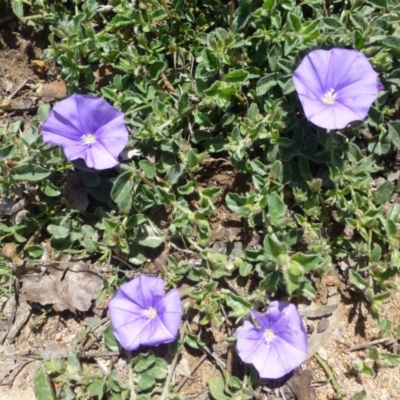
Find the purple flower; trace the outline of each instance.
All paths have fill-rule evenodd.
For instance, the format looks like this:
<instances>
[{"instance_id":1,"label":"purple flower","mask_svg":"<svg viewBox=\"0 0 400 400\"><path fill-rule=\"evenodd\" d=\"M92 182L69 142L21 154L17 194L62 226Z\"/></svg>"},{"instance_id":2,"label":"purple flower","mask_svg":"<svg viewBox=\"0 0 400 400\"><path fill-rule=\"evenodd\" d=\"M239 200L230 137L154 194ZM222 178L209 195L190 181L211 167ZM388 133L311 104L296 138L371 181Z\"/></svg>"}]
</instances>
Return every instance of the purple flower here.
<instances>
[{"instance_id":1,"label":"purple flower","mask_svg":"<svg viewBox=\"0 0 400 400\"><path fill-rule=\"evenodd\" d=\"M164 343L169 343L175 340L182 317L182 311L179 290L175 289L164 295L164 283L162 279L149 276L140 276L121 286L109 303L109 312L112 326L117 339L124 348L131 351L136 350L140 345L153 346L157 346Z\"/></svg>"},{"instance_id":2,"label":"purple flower","mask_svg":"<svg viewBox=\"0 0 400 400\"><path fill-rule=\"evenodd\" d=\"M274 301L270 303L267 313L263 315L254 310L250 311L258 326L254 326L251 322L245 321L243 326L236 335L238 353L242 361L253 364L259 373L261 378L276 379L281 377L289 373L307 359L308 345L307 334L297 309L294 305L286 302L278 301Z\"/></svg>"},{"instance_id":3,"label":"purple flower","mask_svg":"<svg viewBox=\"0 0 400 400\"><path fill-rule=\"evenodd\" d=\"M94 96L74 94L70 97L56 104L41 127L44 142L62 146L66 157L70 161L82 158L88 167L99 170L111 168L118 164L118 156L126 146L128 139L128 132L124 122L124 114L113 107L105 101Z\"/></svg>"},{"instance_id":4,"label":"purple flower","mask_svg":"<svg viewBox=\"0 0 400 400\"><path fill-rule=\"evenodd\" d=\"M379 90L377 82L378 76L365 56L358 51L337 48L330 50L314 50L307 55L295 71L293 77L295 87L307 118L316 125L328 129L341 129L347 126L352 121L364 119L373 103L378 96Z\"/></svg>"}]
</instances>

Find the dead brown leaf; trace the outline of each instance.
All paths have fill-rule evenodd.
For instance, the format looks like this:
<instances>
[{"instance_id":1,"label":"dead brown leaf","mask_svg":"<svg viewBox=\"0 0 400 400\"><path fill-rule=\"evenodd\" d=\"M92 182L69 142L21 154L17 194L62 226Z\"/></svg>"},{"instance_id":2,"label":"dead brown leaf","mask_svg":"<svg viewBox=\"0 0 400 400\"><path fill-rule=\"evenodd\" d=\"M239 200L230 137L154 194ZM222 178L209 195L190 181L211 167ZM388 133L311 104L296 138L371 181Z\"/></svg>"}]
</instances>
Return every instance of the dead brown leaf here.
<instances>
[{"instance_id":1,"label":"dead brown leaf","mask_svg":"<svg viewBox=\"0 0 400 400\"><path fill-rule=\"evenodd\" d=\"M0 309L3 315L7 317L7 323L8 325L5 331L0 333L0 343L3 343L7 340L8 343L12 343L29 318L31 312L31 308L26 302L26 301L20 298L17 300L15 296L13 296L8 299L2 304Z\"/></svg>"},{"instance_id":2,"label":"dead brown leaf","mask_svg":"<svg viewBox=\"0 0 400 400\"><path fill-rule=\"evenodd\" d=\"M60 80L56 80L45 84L39 94L40 97L46 102L53 102L54 100L63 98L67 96L67 89L64 81Z\"/></svg>"},{"instance_id":3,"label":"dead brown leaf","mask_svg":"<svg viewBox=\"0 0 400 400\"><path fill-rule=\"evenodd\" d=\"M15 378L18 374L24 367L28 363L32 362L32 360L20 355L20 353L17 348L13 345L2 345L0 348L0 385L12 385Z\"/></svg>"},{"instance_id":4,"label":"dead brown leaf","mask_svg":"<svg viewBox=\"0 0 400 400\"><path fill-rule=\"evenodd\" d=\"M53 263L49 265L44 274L40 273L27 274L21 277L21 285L20 294L25 300L42 304L53 304L54 311L70 310L74 312L77 310L82 311L86 311L90 308L92 300L96 298L103 287L103 279L97 273L93 267L82 263L74 262L63 262L61 263Z\"/></svg>"},{"instance_id":5,"label":"dead brown leaf","mask_svg":"<svg viewBox=\"0 0 400 400\"><path fill-rule=\"evenodd\" d=\"M311 400L311 390L312 372L309 370L302 370L300 371L296 371L287 383L290 388L296 397L297 400Z\"/></svg>"},{"instance_id":6,"label":"dead brown leaf","mask_svg":"<svg viewBox=\"0 0 400 400\"><path fill-rule=\"evenodd\" d=\"M42 60L32 60L31 63L36 74L42 75L46 73L49 69L49 66Z\"/></svg>"},{"instance_id":7,"label":"dead brown leaf","mask_svg":"<svg viewBox=\"0 0 400 400\"><path fill-rule=\"evenodd\" d=\"M88 193L89 193L88 189L83 182L80 176L76 173L72 173L67 176L66 181L66 189L65 198L71 208L81 211L85 211L89 204Z\"/></svg>"},{"instance_id":8,"label":"dead brown leaf","mask_svg":"<svg viewBox=\"0 0 400 400\"><path fill-rule=\"evenodd\" d=\"M113 73L113 69L112 65L101 65L98 69L94 71L95 79L97 83L103 79L105 77Z\"/></svg>"}]
</instances>

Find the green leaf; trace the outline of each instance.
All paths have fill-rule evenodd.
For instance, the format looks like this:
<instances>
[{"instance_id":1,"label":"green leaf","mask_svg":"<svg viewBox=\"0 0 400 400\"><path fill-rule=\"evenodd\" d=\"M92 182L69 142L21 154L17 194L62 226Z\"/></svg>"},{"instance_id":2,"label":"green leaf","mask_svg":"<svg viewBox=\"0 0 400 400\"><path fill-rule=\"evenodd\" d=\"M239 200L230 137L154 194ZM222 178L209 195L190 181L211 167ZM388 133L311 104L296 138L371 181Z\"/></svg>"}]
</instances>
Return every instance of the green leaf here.
<instances>
[{"instance_id":1,"label":"green leaf","mask_svg":"<svg viewBox=\"0 0 400 400\"><path fill-rule=\"evenodd\" d=\"M233 28L234 32L238 32L242 29L244 29L250 20L252 11L252 0L239 0L239 8L237 12L238 14L233 23Z\"/></svg>"},{"instance_id":2,"label":"green leaf","mask_svg":"<svg viewBox=\"0 0 400 400\"><path fill-rule=\"evenodd\" d=\"M70 233L70 231L69 229L62 226L55 225L53 224L49 224L47 227L47 231L56 239L63 239L67 237Z\"/></svg>"},{"instance_id":3,"label":"green leaf","mask_svg":"<svg viewBox=\"0 0 400 400\"><path fill-rule=\"evenodd\" d=\"M202 51L201 55L203 60L203 62L209 70L214 70L218 69L220 64L218 59L213 53L210 49L206 48Z\"/></svg>"},{"instance_id":4,"label":"green leaf","mask_svg":"<svg viewBox=\"0 0 400 400\"><path fill-rule=\"evenodd\" d=\"M352 397L351 400L364 400L367 394L367 393L364 388L363 390L362 390Z\"/></svg>"},{"instance_id":5,"label":"green leaf","mask_svg":"<svg viewBox=\"0 0 400 400\"><path fill-rule=\"evenodd\" d=\"M52 386L50 378L47 374L42 365L37 370L34 377L34 390L35 396L37 400L55 400L56 398L54 390Z\"/></svg>"},{"instance_id":6,"label":"green leaf","mask_svg":"<svg viewBox=\"0 0 400 400\"><path fill-rule=\"evenodd\" d=\"M132 173L130 171L126 171L119 176L114 183L110 194L113 201L117 204L119 209L122 214L128 214L132 207L132 198L133 200L132 192L134 184L133 179Z\"/></svg>"},{"instance_id":7,"label":"green leaf","mask_svg":"<svg viewBox=\"0 0 400 400\"><path fill-rule=\"evenodd\" d=\"M285 216L286 207L280 197L277 193L273 192L274 193L269 194L267 198L268 208L268 215L270 218L271 223L275 224L276 223L283 217Z\"/></svg>"},{"instance_id":8,"label":"green leaf","mask_svg":"<svg viewBox=\"0 0 400 400\"><path fill-rule=\"evenodd\" d=\"M387 6L387 0L367 0L367 2L378 8L386 8Z\"/></svg>"},{"instance_id":9,"label":"green leaf","mask_svg":"<svg viewBox=\"0 0 400 400\"><path fill-rule=\"evenodd\" d=\"M288 14L288 20L290 24L295 32L299 32L301 29L301 21L299 17L295 14L292 12Z\"/></svg>"},{"instance_id":10,"label":"green leaf","mask_svg":"<svg viewBox=\"0 0 400 400\"><path fill-rule=\"evenodd\" d=\"M111 323L110 323L104 331L102 335L104 340L105 344L109 350L114 351L119 351L120 348L117 340L115 337Z\"/></svg>"},{"instance_id":11,"label":"green leaf","mask_svg":"<svg viewBox=\"0 0 400 400\"><path fill-rule=\"evenodd\" d=\"M313 268L317 266L320 261L320 256L316 254L306 254L299 252L298 252L291 257L292 261L294 261L298 263L303 266L305 272L310 272L314 269Z\"/></svg>"},{"instance_id":12,"label":"green leaf","mask_svg":"<svg viewBox=\"0 0 400 400\"><path fill-rule=\"evenodd\" d=\"M10 145L0 148L0 161L2 161L6 159L11 159L14 157L15 151L15 146L14 144L10 144Z\"/></svg>"},{"instance_id":13,"label":"green leaf","mask_svg":"<svg viewBox=\"0 0 400 400\"><path fill-rule=\"evenodd\" d=\"M87 390L90 395L90 396L94 397L95 396L99 398L102 398L104 393L104 383L102 379L98 378L93 378L92 377L91 382L87 387Z\"/></svg>"},{"instance_id":14,"label":"green leaf","mask_svg":"<svg viewBox=\"0 0 400 400\"><path fill-rule=\"evenodd\" d=\"M139 229L139 233L137 236L137 241L140 245L152 248L155 248L161 245L164 241L164 236L163 236L153 227L149 225L142 225Z\"/></svg>"},{"instance_id":15,"label":"green leaf","mask_svg":"<svg viewBox=\"0 0 400 400\"><path fill-rule=\"evenodd\" d=\"M265 235L267 236L264 239L264 249L266 256L270 259L278 259L279 255L284 254L286 254L286 246L283 244L279 243L269 235Z\"/></svg>"},{"instance_id":16,"label":"green leaf","mask_svg":"<svg viewBox=\"0 0 400 400\"><path fill-rule=\"evenodd\" d=\"M379 244L375 243L373 244L373 248L369 256L370 258L370 262L377 262L380 260L382 252L382 250Z\"/></svg>"},{"instance_id":17,"label":"green leaf","mask_svg":"<svg viewBox=\"0 0 400 400\"><path fill-rule=\"evenodd\" d=\"M262 78L257 82L256 91L256 95L258 96L262 96L266 94L271 88L277 84L277 75L276 73L272 73L267 75Z\"/></svg>"},{"instance_id":18,"label":"green leaf","mask_svg":"<svg viewBox=\"0 0 400 400\"><path fill-rule=\"evenodd\" d=\"M400 365L400 355L389 353L380 353L378 362L379 366L392 368L396 367Z\"/></svg>"},{"instance_id":19,"label":"green leaf","mask_svg":"<svg viewBox=\"0 0 400 400\"><path fill-rule=\"evenodd\" d=\"M245 277L250 275L253 269L252 263L242 262L239 268L239 272L240 276Z\"/></svg>"},{"instance_id":20,"label":"green leaf","mask_svg":"<svg viewBox=\"0 0 400 400\"><path fill-rule=\"evenodd\" d=\"M148 372L151 375L156 379L161 380L166 378L168 371L168 365L165 360L161 358L157 358L155 364Z\"/></svg>"},{"instance_id":21,"label":"green leaf","mask_svg":"<svg viewBox=\"0 0 400 400\"><path fill-rule=\"evenodd\" d=\"M226 82L231 83L238 83L243 84L247 82L248 80L248 74L246 71L242 70L234 70L226 74L225 78Z\"/></svg>"},{"instance_id":22,"label":"green leaf","mask_svg":"<svg viewBox=\"0 0 400 400\"><path fill-rule=\"evenodd\" d=\"M388 133L392 143L398 149L400 149L400 121L394 121L388 124ZM399 87L400 85L400 78L399 80Z\"/></svg>"},{"instance_id":23,"label":"green leaf","mask_svg":"<svg viewBox=\"0 0 400 400\"><path fill-rule=\"evenodd\" d=\"M47 118L49 114L50 110L50 104L46 103L45 103L41 105L40 105L37 112L38 119L40 124L43 124Z\"/></svg>"},{"instance_id":24,"label":"green leaf","mask_svg":"<svg viewBox=\"0 0 400 400\"><path fill-rule=\"evenodd\" d=\"M228 193L226 197L226 203L229 209L234 212L240 215L246 216L250 213L249 212L246 208L243 207L247 204L247 200L246 198L241 196L236 193Z\"/></svg>"},{"instance_id":25,"label":"green leaf","mask_svg":"<svg viewBox=\"0 0 400 400\"><path fill-rule=\"evenodd\" d=\"M268 274L267 274L265 278L261 281L259 285L261 289L265 290L268 293L273 293L277 291L279 282L280 280L280 274L278 271L274 271Z\"/></svg>"},{"instance_id":26,"label":"green leaf","mask_svg":"<svg viewBox=\"0 0 400 400\"><path fill-rule=\"evenodd\" d=\"M148 179L153 179L157 174L157 172L155 166L150 161L146 160L140 160L139 163L140 168L144 171L145 175Z\"/></svg>"},{"instance_id":27,"label":"green leaf","mask_svg":"<svg viewBox=\"0 0 400 400\"><path fill-rule=\"evenodd\" d=\"M168 170L166 174L166 180L172 185L176 183L179 179L185 170L185 168L183 164L177 164L168 169Z\"/></svg>"},{"instance_id":28,"label":"green leaf","mask_svg":"<svg viewBox=\"0 0 400 400\"><path fill-rule=\"evenodd\" d=\"M180 194L184 195L188 195L194 192L195 187L194 183L192 181L188 181L185 185L178 187L177 190Z\"/></svg>"},{"instance_id":29,"label":"green leaf","mask_svg":"<svg viewBox=\"0 0 400 400\"><path fill-rule=\"evenodd\" d=\"M149 72L150 78L154 80L158 80L161 74L166 68L167 64L163 61L155 61L150 67Z\"/></svg>"},{"instance_id":30,"label":"green leaf","mask_svg":"<svg viewBox=\"0 0 400 400\"><path fill-rule=\"evenodd\" d=\"M307 298L311 300L315 298L317 296L317 292L309 281L303 281L305 282L301 282L299 289L302 295Z\"/></svg>"},{"instance_id":31,"label":"green leaf","mask_svg":"<svg viewBox=\"0 0 400 400\"><path fill-rule=\"evenodd\" d=\"M201 191L202 195L207 197L212 198L219 196L219 195L221 192L221 188L215 187L209 187L211 188L206 188Z\"/></svg>"},{"instance_id":32,"label":"green leaf","mask_svg":"<svg viewBox=\"0 0 400 400\"><path fill-rule=\"evenodd\" d=\"M149 369L155 364L156 360L155 355L151 352L146 354L141 354L138 356L133 360L134 364L134 371L140 373L141 373L148 370Z\"/></svg>"},{"instance_id":33,"label":"green leaf","mask_svg":"<svg viewBox=\"0 0 400 400\"><path fill-rule=\"evenodd\" d=\"M21 0L15 0L12 5L12 8L14 13L19 19L23 17L24 15L24 13L23 4Z\"/></svg>"},{"instance_id":34,"label":"green leaf","mask_svg":"<svg viewBox=\"0 0 400 400\"><path fill-rule=\"evenodd\" d=\"M56 186L49 180L45 179L47 180L44 180L41 186L41 189L43 193L47 196L52 197L56 197L60 195L61 193L60 189Z\"/></svg>"},{"instance_id":35,"label":"green leaf","mask_svg":"<svg viewBox=\"0 0 400 400\"><path fill-rule=\"evenodd\" d=\"M352 269L349 269L349 279L351 283L359 289L362 290L364 290L369 287L369 284L367 280L363 278L360 274Z\"/></svg>"},{"instance_id":36,"label":"green leaf","mask_svg":"<svg viewBox=\"0 0 400 400\"><path fill-rule=\"evenodd\" d=\"M400 37L396 36L386 36L381 42L383 46L395 51L396 53L400 54Z\"/></svg>"},{"instance_id":37,"label":"green leaf","mask_svg":"<svg viewBox=\"0 0 400 400\"><path fill-rule=\"evenodd\" d=\"M388 181L385 181L382 185L381 184L377 190L376 190L374 194L375 198L375 202L377 205L381 205L386 203L390 198L392 195L394 190L394 186L392 182Z\"/></svg>"},{"instance_id":38,"label":"green leaf","mask_svg":"<svg viewBox=\"0 0 400 400\"><path fill-rule=\"evenodd\" d=\"M198 336L190 333L187 333L185 336L185 343L194 349L200 349L204 347L205 345L205 343L200 340Z\"/></svg>"},{"instance_id":39,"label":"green leaf","mask_svg":"<svg viewBox=\"0 0 400 400\"><path fill-rule=\"evenodd\" d=\"M78 358L76 350L71 350L73 351L70 351L67 357L68 365L69 368L74 371L81 371L81 365Z\"/></svg>"},{"instance_id":40,"label":"green leaf","mask_svg":"<svg viewBox=\"0 0 400 400\"><path fill-rule=\"evenodd\" d=\"M221 376L217 376L215 377L211 377L208 382L209 389L210 393L214 400L227 400L231 398L231 396L226 395L224 389L225 389L225 385L224 380Z\"/></svg>"},{"instance_id":41,"label":"green leaf","mask_svg":"<svg viewBox=\"0 0 400 400\"><path fill-rule=\"evenodd\" d=\"M251 304L242 297L236 295L227 290L223 290L224 295L225 293L225 299L227 304L233 311L229 313L230 316L235 317L241 317L247 314L252 306Z\"/></svg>"},{"instance_id":42,"label":"green leaf","mask_svg":"<svg viewBox=\"0 0 400 400\"><path fill-rule=\"evenodd\" d=\"M40 181L50 176L51 173L52 172L38 165L33 164L27 165L29 164L25 164L15 167L13 170L15 174L13 179L20 181L30 181L34 182L36 181Z\"/></svg>"},{"instance_id":43,"label":"green leaf","mask_svg":"<svg viewBox=\"0 0 400 400\"><path fill-rule=\"evenodd\" d=\"M143 372L139 377L139 379L137 383L137 386L140 391L146 391L152 388L155 384L155 378L148 372Z\"/></svg>"}]
</instances>

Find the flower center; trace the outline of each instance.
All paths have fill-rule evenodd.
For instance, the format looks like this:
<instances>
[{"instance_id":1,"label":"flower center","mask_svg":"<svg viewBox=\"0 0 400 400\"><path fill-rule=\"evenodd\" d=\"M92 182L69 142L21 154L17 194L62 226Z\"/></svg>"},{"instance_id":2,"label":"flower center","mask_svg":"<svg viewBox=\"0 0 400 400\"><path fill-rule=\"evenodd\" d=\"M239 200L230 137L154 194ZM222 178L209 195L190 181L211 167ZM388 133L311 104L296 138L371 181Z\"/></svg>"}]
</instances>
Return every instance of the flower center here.
<instances>
[{"instance_id":1,"label":"flower center","mask_svg":"<svg viewBox=\"0 0 400 400\"><path fill-rule=\"evenodd\" d=\"M272 342L275 337L275 334L273 330L271 329L266 329L264 332L263 336L266 343L268 344Z\"/></svg>"},{"instance_id":2,"label":"flower center","mask_svg":"<svg viewBox=\"0 0 400 400\"><path fill-rule=\"evenodd\" d=\"M337 93L332 87L329 91L324 94L323 99L322 99L324 103L329 105L334 103L336 100Z\"/></svg>"},{"instance_id":3,"label":"flower center","mask_svg":"<svg viewBox=\"0 0 400 400\"><path fill-rule=\"evenodd\" d=\"M150 308L144 311L144 314L146 318L151 319L152 319L157 316L157 312L155 308L151 307Z\"/></svg>"},{"instance_id":4,"label":"flower center","mask_svg":"<svg viewBox=\"0 0 400 400\"><path fill-rule=\"evenodd\" d=\"M84 134L81 138L85 145L91 145L95 143L96 142L96 138L94 134L88 133L89 134Z\"/></svg>"}]
</instances>

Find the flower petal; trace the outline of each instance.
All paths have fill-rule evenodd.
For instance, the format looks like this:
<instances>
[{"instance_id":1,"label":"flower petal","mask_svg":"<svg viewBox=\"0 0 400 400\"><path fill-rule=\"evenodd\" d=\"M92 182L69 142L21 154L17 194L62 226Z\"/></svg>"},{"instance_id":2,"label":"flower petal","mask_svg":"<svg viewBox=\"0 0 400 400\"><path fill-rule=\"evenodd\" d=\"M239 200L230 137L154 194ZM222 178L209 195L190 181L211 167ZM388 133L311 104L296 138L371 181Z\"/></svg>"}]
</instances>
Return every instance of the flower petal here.
<instances>
[{"instance_id":1,"label":"flower petal","mask_svg":"<svg viewBox=\"0 0 400 400\"><path fill-rule=\"evenodd\" d=\"M127 297L132 301L144 309L149 309L150 307L154 307L155 300L157 300L158 296L162 296L164 291L164 282L162 279L155 277L142 275L124 284L120 288L120 290L123 290Z\"/></svg>"},{"instance_id":2,"label":"flower petal","mask_svg":"<svg viewBox=\"0 0 400 400\"><path fill-rule=\"evenodd\" d=\"M169 292L160 298L155 302L154 307L161 322L170 333L172 336L176 337L178 332L179 327L182 319L182 308L181 303L180 294L178 289L174 289Z\"/></svg>"},{"instance_id":3,"label":"flower petal","mask_svg":"<svg viewBox=\"0 0 400 400\"><path fill-rule=\"evenodd\" d=\"M321 94L323 95L326 91L327 84L329 84L329 74L331 59L329 52L322 50L314 50L307 55L302 61L299 66L295 71L294 76L298 79L303 80L310 85L310 90L312 90L316 95Z\"/></svg>"},{"instance_id":4,"label":"flower petal","mask_svg":"<svg viewBox=\"0 0 400 400\"><path fill-rule=\"evenodd\" d=\"M128 131L124 122L124 118L123 113L116 118L110 121L99 128L95 133L96 138L107 150L115 159L122 151L125 147L128 141Z\"/></svg>"},{"instance_id":5,"label":"flower petal","mask_svg":"<svg viewBox=\"0 0 400 400\"><path fill-rule=\"evenodd\" d=\"M121 287L110 301L108 306L111 324L115 335L120 344L127 350L134 350L140 346L141 342L141 334L150 320L144 317L144 310L130 299L123 290Z\"/></svg>"},{"instance_id":6,"label":"flower petal","mask_svg":"<svg viewBox=\"0 0 400 400\"><path fill-rule=\"evenodd\" d=\"M365 118L371 105L379 95L378 75L364 54L354 50L336 48L328 51L322 50L316 50L309 53L300 64L293 75L294 83L305 113L306 117L316 125L328 129L342 129L351 122ZM331 92L331 104L327 104L324 94Z\"/></svg>"},{"instance_id":7,"label":"flower petal","mask_svg":"<svg viewBox=\"0 0 400 400\"><path fill-rule=\"evenodd\" d=\"M41 127L44 142L50 143L49 134L60 136L60 141L63 138L68 138L72 140L79 141L82 135L81 131L73 123L73 121L69 120L61 113L57 107L60 103L53 108L53 109ZM53 144L61 144L54 140L57 137L53 137Z\"/></svg>"},{"instance_id":8,"label":"flower petal","mask_svg":"<svg viewBox=\"0 0 400 400\"><path fill-rule=\"evenodd\" d=\"M344 88L357 82L359 83L359 88L362 90L363 86L362 82L367 76L371 76L376 86L378 75L373 69L368 59L360 51L336 48L330 51L334 68L334 74L332 78L331 87L338 91L342 90Z\"/></svg>"},{"instance_id":9,"label":"flower petal","mask_svg":"<svg viewBox=\"0 0 400 400\"><path fill-rule=\"evenodd\" d=\"M255 327L249 321L245 321L243 327L239 329L236 335L237 341L237 349L239 356L243 362L252 363L258 357L259 353L264 350L265 344L262 333L263 331Z\"/></svg>"},{"instance_id":10,"label":"flower petal","mask_svg":"<svg viewBox=\"0 0 400 400\"><path fill-rule=\"evenodd\" d=\"M245 321L243 326L236 335L238 353L242 361L253 364L259 373L261 378L265 378L274 379L282 377L297 367L307 358L308 346L307 333L297 309L293 304L287 302L273 301L269 306L266 314L262 315L251 309L251 313L260 324L261 328L254 327L249 321ZM266 329L273 330L265 335Z\"/></svg>"},{"instance_id":11,"label":"flower petal","mask_svg":"<svg viewBox=\"0 0 400 400\"><path fill-rule=\"evenodd\" d=\"M75 136L80 136L85 133L85 130L81 123L80 113L85 109L78 109L76 99L84 95L77 95L75 94L61 101L54 106L45 122L42 124L42 129L46 131L51 131L58 134L63 135L63 128L67 135L72 134L72 131L74 131Z\"/></svg>"},{"instance_id":12,"label":"flower petal","mask_svg":"<svg viewBox=\"0 0 400 400\"><path fill-rule=\"evenodd\" d=\"M100 170L111 168L118 164L118 156L127 144L128 138L128 131L124 123L124 115L102 99L94 96L75 94L55 105L41 128L43 135L43 140L48 143L62 146L67 159L71 161L82 157L88 167ZM93 135L93 140L87 143L88 135Z\"/></svg>"},{"instance_id":13,"label":"flower petal","mask_svg":"<svg viewBox=\"0 0 400 400\"><path fill-rule=\"evenodd\" d=\"M298 364L294 367L290 367L290 362L291 354L282 354L281 350L274 341L264 350L259 352L253 362L254 367L256 368L261 378L266 379L278 379L292 371L296 367L301 364Z\"/></svg>"},{"instance_id":14,"label":"flower petal","mask_svg":"<svg viewBox=\"0 0 400 400\"><path fill-rule=\"evenodd\" d=\"M292 304L288 302L280 301L274 301L269 304L266 314L265 314L264 318L269 321L269 326L276 334L282 326L287 326L287 324L298 324L300 317L296 307Z\"/></svg>"},{"instance_id":15,"label":"flower petal","mask_svg":"<svg viewBox=\"0 0 400 400\"><path fill-rule=\"evenodd\" d=\"M275 301L270 303L267 312L265 316L270 322L271 328L278 337L282 332L296 332L296 335L299 331L303 331L303 335L307 336L302 320L296 306L288 302L279 301Z\"/></svg>"},{"instance_id":16,"label":"flower petal","mask_svg":"<svg viewBox=\"0 0 400 400\"><path fill-rule=\"evenodd\" d=\"M90 168L94 168L100 170L111 168L118 165L119 161L110 154L107 147L100 143L101 142L97 142L90 146L85 145L86 149L81 158L83 158L86 164Z\"/></svg>"},{"instance_id":17,"label":"flower petal","mask_svg":"<svg viewBox=\"0 0 400 400\"><path fill-rule=\"evenodd\" d=\"M150 324L147 326L142 335L142 344L149 346L157 346L165 343L169 343L175 340L177 334L172 334L166 327L160 318L156 317L154 319L150 320Z\"/></svg>"},{"instance_id":18,"label":"flower petal","mask_svg":"<svg viewBox=\"0 0 400 400\"><path fill-rule=\"evenodd\" d=\"M76 105L77 114L83 134L95 133L97 131L104 125L117 118L123 117L123 113L113 107L108 103L102 99L91 95L77 95L75 94L71 97Z\"/></svg>"},{"instance_id":19,"label":"flower petal","mask_svg":"<svg viewBox=\"0 0 400 400\"><path fill-rule=\"evenodd\" d=\"M276 364L281 365L281 369L278 374L278 370L270 371L271 375L274 374L274 376L269 376L269 378L277 378L281 377L296 368L303 362L307 359L308 355L307 344L305 348L296 347L287 342L280 337L276 337L271 344L272 348L269 355L270 357L270 363L274 364L273 355L280 362Z\"/></svg>"},{"instance_id":20,"label":"flower petal","mask_svg":"<svg viewBox=\"0 0 400 400\"><path fill-rule=\"evenodd\" d=\"M79 145L78 146L83 148L85 147L80 137L76 138L73 136L61 135L53 131L44 131L42 127L42 129L43 139L46 143L55 145L59 145L63 147L75 146Z\"/></svg>"},{"instance_id":21,"label":"flower petal","mask_svg":"<svg viewBox=\"0 0 400 400\"><path fill-rule=\"evenodd\" d=\"M114 328L114 333L116 338L121 345L127 350L132 351L137 349L143 344L146 337L151 320L142 317L130 322L124 326L118 328Z\"/></svg>"},{"instance_id":22,"label":"flower petal","mask_svg":"<svg viewBox=\"0 0 400 400\"><path fill-rule=\"evenodd\" d=\"M354 107L348 107L337 102L333 105L327 105L322 111L315 115L309 118L311 122L318 126L328 129L343 129L351 122L362 119L360 115L356 114L353 110Z\"/></svg>"}]
</instances>

